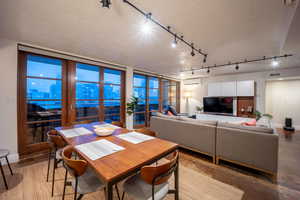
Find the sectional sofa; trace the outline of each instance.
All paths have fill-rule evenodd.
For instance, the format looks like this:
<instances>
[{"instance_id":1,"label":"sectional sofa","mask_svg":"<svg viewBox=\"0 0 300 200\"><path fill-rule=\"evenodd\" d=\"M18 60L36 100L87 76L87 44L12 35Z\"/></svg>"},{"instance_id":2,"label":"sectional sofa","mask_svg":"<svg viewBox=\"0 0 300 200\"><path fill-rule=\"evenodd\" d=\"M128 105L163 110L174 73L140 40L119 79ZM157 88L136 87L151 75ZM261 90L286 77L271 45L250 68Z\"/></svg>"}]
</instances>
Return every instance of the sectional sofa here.
<instances>
[{"instance_id":1,"label":"sectional sofa","mask_svg":"<svg viewBox=\"0 0 300 200\"><path fill-rule=\"evenodd\" d=\"M262 171L271 175L273 180L275 181L277 177L278 163L278 135L274 128L244 126L240 124L221 122L209 120L203 120L191 119L186 117L168 116L161 115L159 116L153 116L151 119L150 128L158 133L158 137L178 143L182 147L211 156L214 163L219 164L220 159Z\"/></svg>"}]
</instances>

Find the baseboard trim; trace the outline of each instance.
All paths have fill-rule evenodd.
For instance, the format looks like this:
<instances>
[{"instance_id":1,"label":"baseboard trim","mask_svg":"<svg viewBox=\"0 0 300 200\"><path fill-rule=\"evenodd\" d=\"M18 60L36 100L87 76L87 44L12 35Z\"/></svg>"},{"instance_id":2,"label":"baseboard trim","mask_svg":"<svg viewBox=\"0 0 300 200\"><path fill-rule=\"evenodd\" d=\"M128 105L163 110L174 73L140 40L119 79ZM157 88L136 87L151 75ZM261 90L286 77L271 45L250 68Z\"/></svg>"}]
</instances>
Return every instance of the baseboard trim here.
<instances>
[{"instance_id":1,"label":"baseboard trim","mask_svg":"<svg viewBox=\"0 0 300 200\"><path fill-rule=\"evenodd\" d=\"M19 160L19 154L17 153L13 154L9 154L8 156L8 159L10 163L17 163ZM2 159L1 161L2 165L7 165L6 159Z\"/></svg>"}]
</instances>

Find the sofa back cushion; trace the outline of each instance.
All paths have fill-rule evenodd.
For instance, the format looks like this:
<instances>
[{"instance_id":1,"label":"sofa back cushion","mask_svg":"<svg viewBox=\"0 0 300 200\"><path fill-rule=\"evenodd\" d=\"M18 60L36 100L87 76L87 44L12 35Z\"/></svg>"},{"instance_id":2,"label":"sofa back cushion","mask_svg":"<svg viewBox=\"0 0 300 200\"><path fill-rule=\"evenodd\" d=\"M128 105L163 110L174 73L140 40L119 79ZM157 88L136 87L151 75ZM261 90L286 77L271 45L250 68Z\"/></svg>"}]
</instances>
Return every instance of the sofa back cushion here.
<instances>
[{"instance_id":1,"label":"sofa back cushion","mask_svg":"<svg viewBox=\"0 0 300 200\"><path fill-rule=\"evenodd\" d=\"M203 124L215 126L217 125L217 121L209 120L202 120L190 118L182 116L181 118L180 116L180 120L189 122Z\"/></svg>"},{"instance_id":2,"label":"sofa back cushion","mask_svg":"<svg viewBox=\"0 0 300 200\"><path fill-rule=\"evenodd\" d=\"M253 126L248 126L236 123L220 122L218 123L218 127L232 128L237 129L250 131L264 133L272 134L274 133L274 129L265 127Z\"/></svg>"}]
</instances>

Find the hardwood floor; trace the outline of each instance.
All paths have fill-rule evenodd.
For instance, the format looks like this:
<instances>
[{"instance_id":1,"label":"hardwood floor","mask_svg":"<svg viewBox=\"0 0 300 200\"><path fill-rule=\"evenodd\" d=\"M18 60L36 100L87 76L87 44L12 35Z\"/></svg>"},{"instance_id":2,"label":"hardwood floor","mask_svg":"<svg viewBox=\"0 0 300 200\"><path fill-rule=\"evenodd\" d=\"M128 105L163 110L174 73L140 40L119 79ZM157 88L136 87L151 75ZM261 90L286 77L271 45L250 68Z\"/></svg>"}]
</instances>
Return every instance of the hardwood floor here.
<instances>
[{"instance_id":1,"label":"hardwood floor","mask_svg":"<svg viewBox=\"0 0 300 200\"><path fill-rule=\"evenodd\" d=\"M207 161L211 158L186 150L182 150L180 153L180 164L186 168L191 169L202 175L205 175L223 183L230 185L243 191L243 195L242 200L300 200L300 130L292 134L283 134L280 129L279 156L279 162L278 183L274 185L266 174L229 163L223 162L219 166ZM1 178L0 183L0 199L6 200L15 199L51 199L49 196L51 187L51 183L45 183L44 177L45 173L45 158L35 158L13 165L15 171L21 170L23 175L17 172L12 182L10 175L7 172L7 177L10 189L19 188L14 192L7 195ZM195 189L193 191L183 198L181 199L199 199L199 194ZM54 199L61 199L60 192L61 182L55 185L57 193ZM82 199L100 199L96 194ZM63 176L63 171L61 170L58 174L58 178ZM72 190L69 189L69 194L67 199L71 198ZM36 180L42 180L41 184L36 184ZM33 165L38 166L33 169ZM193 179L189 181L195 183ZM21 186L20 181L24 184ZM211 199L209 198L200 198L203 199ZM185 196L185 192L181 191ZM221 194L219 199L222 199Z\"/></svg>"}]
</instances>

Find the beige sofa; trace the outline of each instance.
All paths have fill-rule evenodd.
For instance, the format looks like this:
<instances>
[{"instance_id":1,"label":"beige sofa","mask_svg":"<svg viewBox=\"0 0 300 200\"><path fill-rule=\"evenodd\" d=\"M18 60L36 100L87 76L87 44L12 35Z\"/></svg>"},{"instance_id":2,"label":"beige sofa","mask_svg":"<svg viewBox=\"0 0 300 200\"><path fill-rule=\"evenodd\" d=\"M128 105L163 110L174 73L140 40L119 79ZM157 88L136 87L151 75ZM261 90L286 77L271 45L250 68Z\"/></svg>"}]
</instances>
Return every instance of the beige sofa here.
<instances>
[{"instance_id":1,"label":"beige sofa","mask_svg":"<svg viewBox=\"0 0 300 200\"><path fill-rule=\"evenodd\" d=\"M217 129L216 142L216 163L218 164L220 159L228 161L256 169L271 174L275 180L278 168L278 145L279 139L278 135L275 130L271 128L253 127L245 127L240 125L236 125L228 123L218 123Z\"/></svg>"},{"instance_id":2,"label":"beige sofa","mask_svg":"<svg viewBox=\"0 0 300 200\"><path fill-rule=\"evenodd\" d=\"M196 121L187 121L179 120L175 118L151 116L150 129L156 131L159 138L165 139L177 143L182 147L196 151L210 156L215 160L215 154L216 146L215 148L216 134L216 122L212 122L209 124L200 123Z\"/></svg>"},{"instance_id":3,"label":"beige sofa","mask_svg":"<svg viewBox=\"0 0 300 200\"><path fill-rule=\"evenodd\" d=\"M219 160L224 160L228 161L249 167L271 174L274 179L276 177L278 166L278 135L272 128L252 127L246 127L238 124L226 123L219 123L212 121L207 121L191 119L183 117L152 116L150 128L158 133L158 137L178 143L180 146L211 156L216 163L219 164Z\"/></svg>"}]
</instances>

